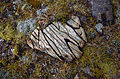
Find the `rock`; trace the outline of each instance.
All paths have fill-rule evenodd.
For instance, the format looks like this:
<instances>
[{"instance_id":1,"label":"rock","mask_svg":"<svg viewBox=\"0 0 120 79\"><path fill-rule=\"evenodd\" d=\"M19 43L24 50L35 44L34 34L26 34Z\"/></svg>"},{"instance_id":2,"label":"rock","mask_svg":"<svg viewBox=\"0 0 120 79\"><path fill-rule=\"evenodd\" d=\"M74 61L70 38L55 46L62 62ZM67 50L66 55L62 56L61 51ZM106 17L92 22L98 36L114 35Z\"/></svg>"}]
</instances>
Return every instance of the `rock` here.
<instances>
[{"instance_id":1,"label":"rock","mask_svg":"<svg viewBox=\"0 0 120 79\"><path fill-rule=\"evenodd\" d=\"M36 12L38 17L39 16L47 12L48 8L47 6L46 8L37 10Z\"/></svg>"},{"instance_id":2,"label":"rock","mask_svg":"<svg viewBox=\"0 0 120 79\"><path fill-rule=\"evenodd\" d=\"M0 42L3 42L4 40L4 39L0 37Z\"/></svg>"},{"instance_id":3,"label":"rock","mask_svg":"<svg viewBox=\"0 0 120 79\"><path fill-rule=\"evenodd\" d=\"M117 23L120 23L120 3L119 1L117 13L116 15L118 18L117 19Z\"/></svg>"},{"instance_id":4,"label":"rock","mask_svg":"<svg viewBox=\"0 0 120 79\"><path fill-rule=\"evenodd\" d=\"M48 7L45 7L47 8L37 10L36 13L37 13L37 17L28 19L27 20L18 22L17 27L17 29L18 31L23 33L29 35L30 33L31 32L35 29L36 25L35 25L38 19L41 19L41 16L45 14L44 13L48 10ZM22 6L22 10L23 9L28 5L26 4ZM17 3L16 2L16 4L17 4Z\"/></svg>"},{"instance_id":5,"label":"rock","mask_svg":"<svg viewBox=\"0 0 120 79\"><path fill-rule=\"evenodd\" d=\"M23 21L18 22L17 29L19 32L24 32L22 33L28 34L34 30L36 26L36 24L35 26L36 20L34 18L30 18L30 19Z\"/></svg>"},{"instance_id":6,"label":"rock","mask_svg":"<svg viewBox=\"0 0 120 79\"><path fill-rule=\"evenodd\" d=\"M113 21L113 12L112 5L110 1L111 0L90 0L90 1L92 8L91 7L92 15L96 17L97 17L98 20L106 22L104 21Z\"/></svg>"},{"instance_id":7,"label":"rock","mask_svg":"<svg viewBox=\"0 0 120 79\"><path fill-rule=\"evenodd\" d=\"M18 1L13 1L12 3L17 5L21 5L19 4L22 3L22 0L16 0Z\"/></svg>"},{"instance_id":8,"label":"rock","mask_svg":"<svg viewBox=\"0 0 120 79\"><path fill-rule=\"evenodd\" d=\"M118 8L116 16L120 16L120 3L119 1Z\"/></svg>"},{"instance_id":9,"label":"rock","mask_svg":"<svg viewBox=\"0 0 120 79\"><path fill-rule=\"evenodd\" d=\"M75 79L80 79L80 78L77 73L75 77L73 78Z\"/></svg>"},{"instance_id":10,"label":"rock","mask_svg":"<svg viewBox=\"0 0 120 79\"><path fill-rule=\"evenodd\" d=\"M67 21L65 25L61 25L63 24L59 22L54 22L45 28L46 29L40 30L40 27L38 27L33 31L31 37L30 35L30 40L27 41L28 44L31 48L39 50L48 54L54 57L55 58L57 58L61 60L70 61L76 58L80 58L83 52L82 51L83 45L84 47L85 42L87 42L86 36L83 28L81 27L80 22L78 17L74 16L72 16L72 19L68 21Z\"/></svg>"},{"instance_id":11,"label":"rock","mask_svg":"<svg viewBox=\"0 0 120 79\"><path fill-rule=\"evenodd\" d=\"M102 31L103 25L101 23L97 23L99 24L96 24L95 29L100 33L104 32Z\"/></svg>"}]
</instances>

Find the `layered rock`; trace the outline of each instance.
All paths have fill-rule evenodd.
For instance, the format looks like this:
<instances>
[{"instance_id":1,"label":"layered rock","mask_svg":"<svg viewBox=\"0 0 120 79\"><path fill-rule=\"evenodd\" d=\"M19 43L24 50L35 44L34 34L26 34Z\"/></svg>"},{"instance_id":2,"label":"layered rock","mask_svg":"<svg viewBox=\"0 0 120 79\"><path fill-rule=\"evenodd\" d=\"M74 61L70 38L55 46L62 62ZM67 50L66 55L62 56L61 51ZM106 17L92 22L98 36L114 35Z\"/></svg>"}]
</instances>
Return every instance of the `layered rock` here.
<instances>
[{"instance_id":1,"label":"layered rock","mask_svg":"<svg viewBox=\"0 0 120 79\"><path fill-rule=\"evenodd\" d=\"M71 19L64 24L64 25L60 22L54 22L46 27L45 29L41 30L41 27L37 27L32 33L30 37L30 40L27 41L28 44L31 48L39 50L48 54L52 56L61 60L70 61L76 58L80 58L83 52L82 51L83 45L84 47L85 42L87 42L86 36L84 30L80 24L80 21L78 17L74 16L72 16L72 19Z\"/></svg>"}]
</instances>

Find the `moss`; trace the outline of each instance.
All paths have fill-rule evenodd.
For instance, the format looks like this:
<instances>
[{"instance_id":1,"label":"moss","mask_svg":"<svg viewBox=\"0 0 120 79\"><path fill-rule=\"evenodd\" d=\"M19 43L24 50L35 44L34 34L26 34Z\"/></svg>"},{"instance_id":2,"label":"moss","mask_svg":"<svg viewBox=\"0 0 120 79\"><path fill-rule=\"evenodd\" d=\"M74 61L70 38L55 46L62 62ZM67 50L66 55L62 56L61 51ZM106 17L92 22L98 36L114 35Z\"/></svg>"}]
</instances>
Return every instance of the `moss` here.
<instances>
[{"instance_id":1,"label":"moss","mask_svg":"<svg viewBox=\"0 0 120 79\"><path fill-rule=\"evenodd\" d=\"M15 45L13 53L13 57L16 57L14 56L18 54L19 46L18 45Z\"/></svg>"},{"instance_id":2,"label":"moss","mask_svg":"<svg viewBox=\"0 0 120 79\"><path fill-rule=\"evenodd\" d=\"M119 40L119 34L118 36L119 31L118 31L117 27L119 27L119 25L116 26L116 25L108 27L107 27L103 29L104 33L105 36L98 36L100 35L96 32L95 31L95 29L93 28L91 29L90 27L86 27L89 29L86 29L86 30L89 35L90 36L91 36L90 32L93 32L96 33L96 36L94 39L92 39L89 37L88 36L88 41L89 43L85 46L83 52L84 50L84 53L80 60L78 61L81 62L82 66L81 64L81 69L86 68L84 67L90 66L90 70L92 73L92 75L97 77L104 78L111 78L113 74L116 74L118 72L119 68L119 63L120 61L118 57L117 56L118 53L116 52L118 51L113 49L118 47L116 46L118 45L111 45L112 41L114 40L118 41L116 40ZM108 36L111 35L107 41L105 41L105 38ZM113 50L108 49L110 48Z\"/></svg>"},{"instance_id":3,"label":"moss","mask_svg":"<svg viewBox=\"0 0 120 79\"><path fill-rule=\"evenodd\" d=\"M119 62L114 60L117 59L113 57L113 58L109 56L106 54L105 53L105 49L99 48L98 50L95 45L94 47L93 47L85 47L84 52L84 54L80 60L80 61L82 64L82 66L83 68L87 66L90 66L90 70L92 71L92 75L98 77L102 77L103 76L105 78L110 78L111 76L111 74L115 74L116 73L118 68L118 64L115 64Z\"/></svg>"},{"instance_id":4,"label":"moss","mask_svg":"<svg viewBox=\"0 0 120 79\"><path fill-rule=\"evenodd\" d=\"M4 28L5 29L1 28L0 31L0 36L4 39L8 41L11 40L12 37L14 37L14 31L11 26L10 24L6 24L6 26L3 26Z\"/></svg>"},{"instance_id":5,"label":"moss","mask_svg":"<svg viewBox=\"0 0 120 79\"><path fill-rule=\"evenodd\" d=\"M12 43L15 44L20 44L22 42L23 43L26 36L25 35L25 34L18 32L14 29L13 23L10 23L9 19L6 23L1 23L0 26L0 37L1 37L7 41L13 40L12 41Z\"/></svg>"}]
</instances>

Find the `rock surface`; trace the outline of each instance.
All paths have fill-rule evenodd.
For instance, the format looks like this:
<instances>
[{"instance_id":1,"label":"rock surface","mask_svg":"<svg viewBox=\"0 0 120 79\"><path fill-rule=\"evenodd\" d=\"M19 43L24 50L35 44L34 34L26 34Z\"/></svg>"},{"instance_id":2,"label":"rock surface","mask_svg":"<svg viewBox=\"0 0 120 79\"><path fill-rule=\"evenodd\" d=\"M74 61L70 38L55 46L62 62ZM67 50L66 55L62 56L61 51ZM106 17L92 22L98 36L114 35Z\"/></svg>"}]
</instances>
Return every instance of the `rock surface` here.
<instances>
[{"instance_id":1,"label":"rock surface","mask_svg":"<svg viewBox=\"0 0 120 79\"><path fill-rule=\"evenodd\" d=\"M113 13L112 6L110 0L90 0L90 2L92 7L91 11L92 9L92 15L96 17L97 17L98 20L105 21L113 21Z\"/></svg>"},{"instance_id":2,"label":"rock surface","mask_svg":"<svg viewBox=\"0 0 120 79\"><path fill-rule=\"evenodd\" d=\"M116 16L118 17L117 22L118 23L120 24L120 3L119 1L118 8Z\"/></svg>"},{"instance_id":3,"label":"rock surface","mask_svg":"<svg viewBox=\"0 0 120 79\"><path fill-rule=\"evenodd\" d=\"M19 32L24 32L22 33L28 34L34 30L36 26L35 27L36 20L32 18L29 19L24 21L22 21L18 22L17 29Z\"/></svg>"},{"instance_id":4,"label":"rock surface","mask_svg":"<svg viewBox=\"0 0 120 79\"><path fill-rule=\"evenodd\" d=\"M59 22L53 22L53 24L52 24L47 27L42 31L41 32L40 27L36 27L38 28L34 30L31 36L29 42L28 40L28 44L31 48L39 50L44 52L52 56L61 60L70 61L74 59L75 58L80 58L83 52L82 51L83 45L84 47L85 42L87 42L86 36L83 29L80 25L80 22L78 17L74 16L72 16L72 19L68 21L67 22L64 27L64 25L63 25Z\"/></svg>"},{"instance_id":5,"label":"rock surface","mask_svg":"<svg viewBox=\"0 0 120 79\"><path fill-rule=\"evenodd\" d=\"M97 23L99 24L96 24L95 28L98 32L102 33L102 31L103 25L101 23Z\"/></svg>"}]
</instances>

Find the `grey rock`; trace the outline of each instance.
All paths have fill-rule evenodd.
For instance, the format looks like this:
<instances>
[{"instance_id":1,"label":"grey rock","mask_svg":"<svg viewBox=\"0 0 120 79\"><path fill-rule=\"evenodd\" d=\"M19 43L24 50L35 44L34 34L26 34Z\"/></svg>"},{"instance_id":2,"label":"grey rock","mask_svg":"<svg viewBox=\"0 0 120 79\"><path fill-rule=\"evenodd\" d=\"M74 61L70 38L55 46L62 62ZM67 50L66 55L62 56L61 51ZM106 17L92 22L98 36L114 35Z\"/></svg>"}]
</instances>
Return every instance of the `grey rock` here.
<instances>
[{"instance_id":1,"label":"grey rock","mask_svg":"<svg viewBox=\"0 0 120 79\"><path fill-rule=\"evenodd\" d=\"M119 2L118 6L117 15L116 13L117 19L117 23L120 23L120 2Z\"/></svg>"},{"instance_id":2,"label":"grey rock","mask_svg":"<svg viewBox=\"0 0 120 79\"><path fill-rule=\"evenodd\" d=\"M36 25L36 20L41 18L42 14L44 14L48 9L48 7L43 8L45 9L40 9L36 11L37 15L37 17L28 19L24 21L19 21L17 27L17 29L18 31L23 33L29 35L31 31L32 32L36 27L35 23ZM28 5L26 4L22 6L22 10L23 9ZM18 13L17 15L19 15ZM16 2L16 4L17 4L17 3Z\"/></svg>"},{"instance_id":3,"label":"grey rock","mask_svg":"<svg viewBox=\"0 0 120 79\"><path fill-rule=\"evenodd\" d=\"M28 34L34 30L36 26L36 24L35 26L36 20L34 18L30 18L30 19L23 21L18 22L17 29L19 32L24 32L22 33Z\"/></svg>"},{"instance_id":4,"label":"grey rock","mask_svg":"<svg viewBox=\"0 0 120 79\"><path fill-rule=\"evenodd\" d=\"M2 38L0 38L0 42L3 42L5 40Z\"/></svg>"},{"instance_id":5,"label":"grey rock","mask_svg":"<svg viewBox=\"0 0 120 79\"><path fill-rule=\"evenodd\" d=\"M13 4L19 5L19 4L23 2L20 0L16 0L12 2L14 3Z\"/></svg>"},{"instance_id":6,"label":"grey rock","mask_svg":"<svg viewBox=\"0 0 120 79\"><path fill-rule=\"evenodd\" d=\"M96 24L95 28L98 32L102 33L103 31L102 32L103 24L99 23L97 24Z\"/></svg>"},{"instance_id":7,"label":"grey rock","mask_svg":"<svg viewBox=\"0 0 120 79\"><path fill-rule=\"evenodd\" d=\"M112 6L110 0L90 0L90 1L92 8L91 7L92 15L96 17L98 18L96 19L103 21L104 20L108 21L112 21L113 19L113 13Z\"/></svg>"},{"instance_id":8,"label":"grey rock","mask_svg":"<svg viewBox=\"0 0 120 79\"><path fill-rule=\"evenodd\" d=\"M46 8L37 10L36 12L38 17L39 16L47 12L48 8L47 6Z\"/></svg>"},{"instance_id":9,"label":"grey rock","mask_svg":"<svg viewBox=\"0 0 120 79\"><path fill-rule=\"evenodd\" d=\"M116 16L120 16L120 2L119 0L117 12Z\"/></svg>"}]
</instances>

